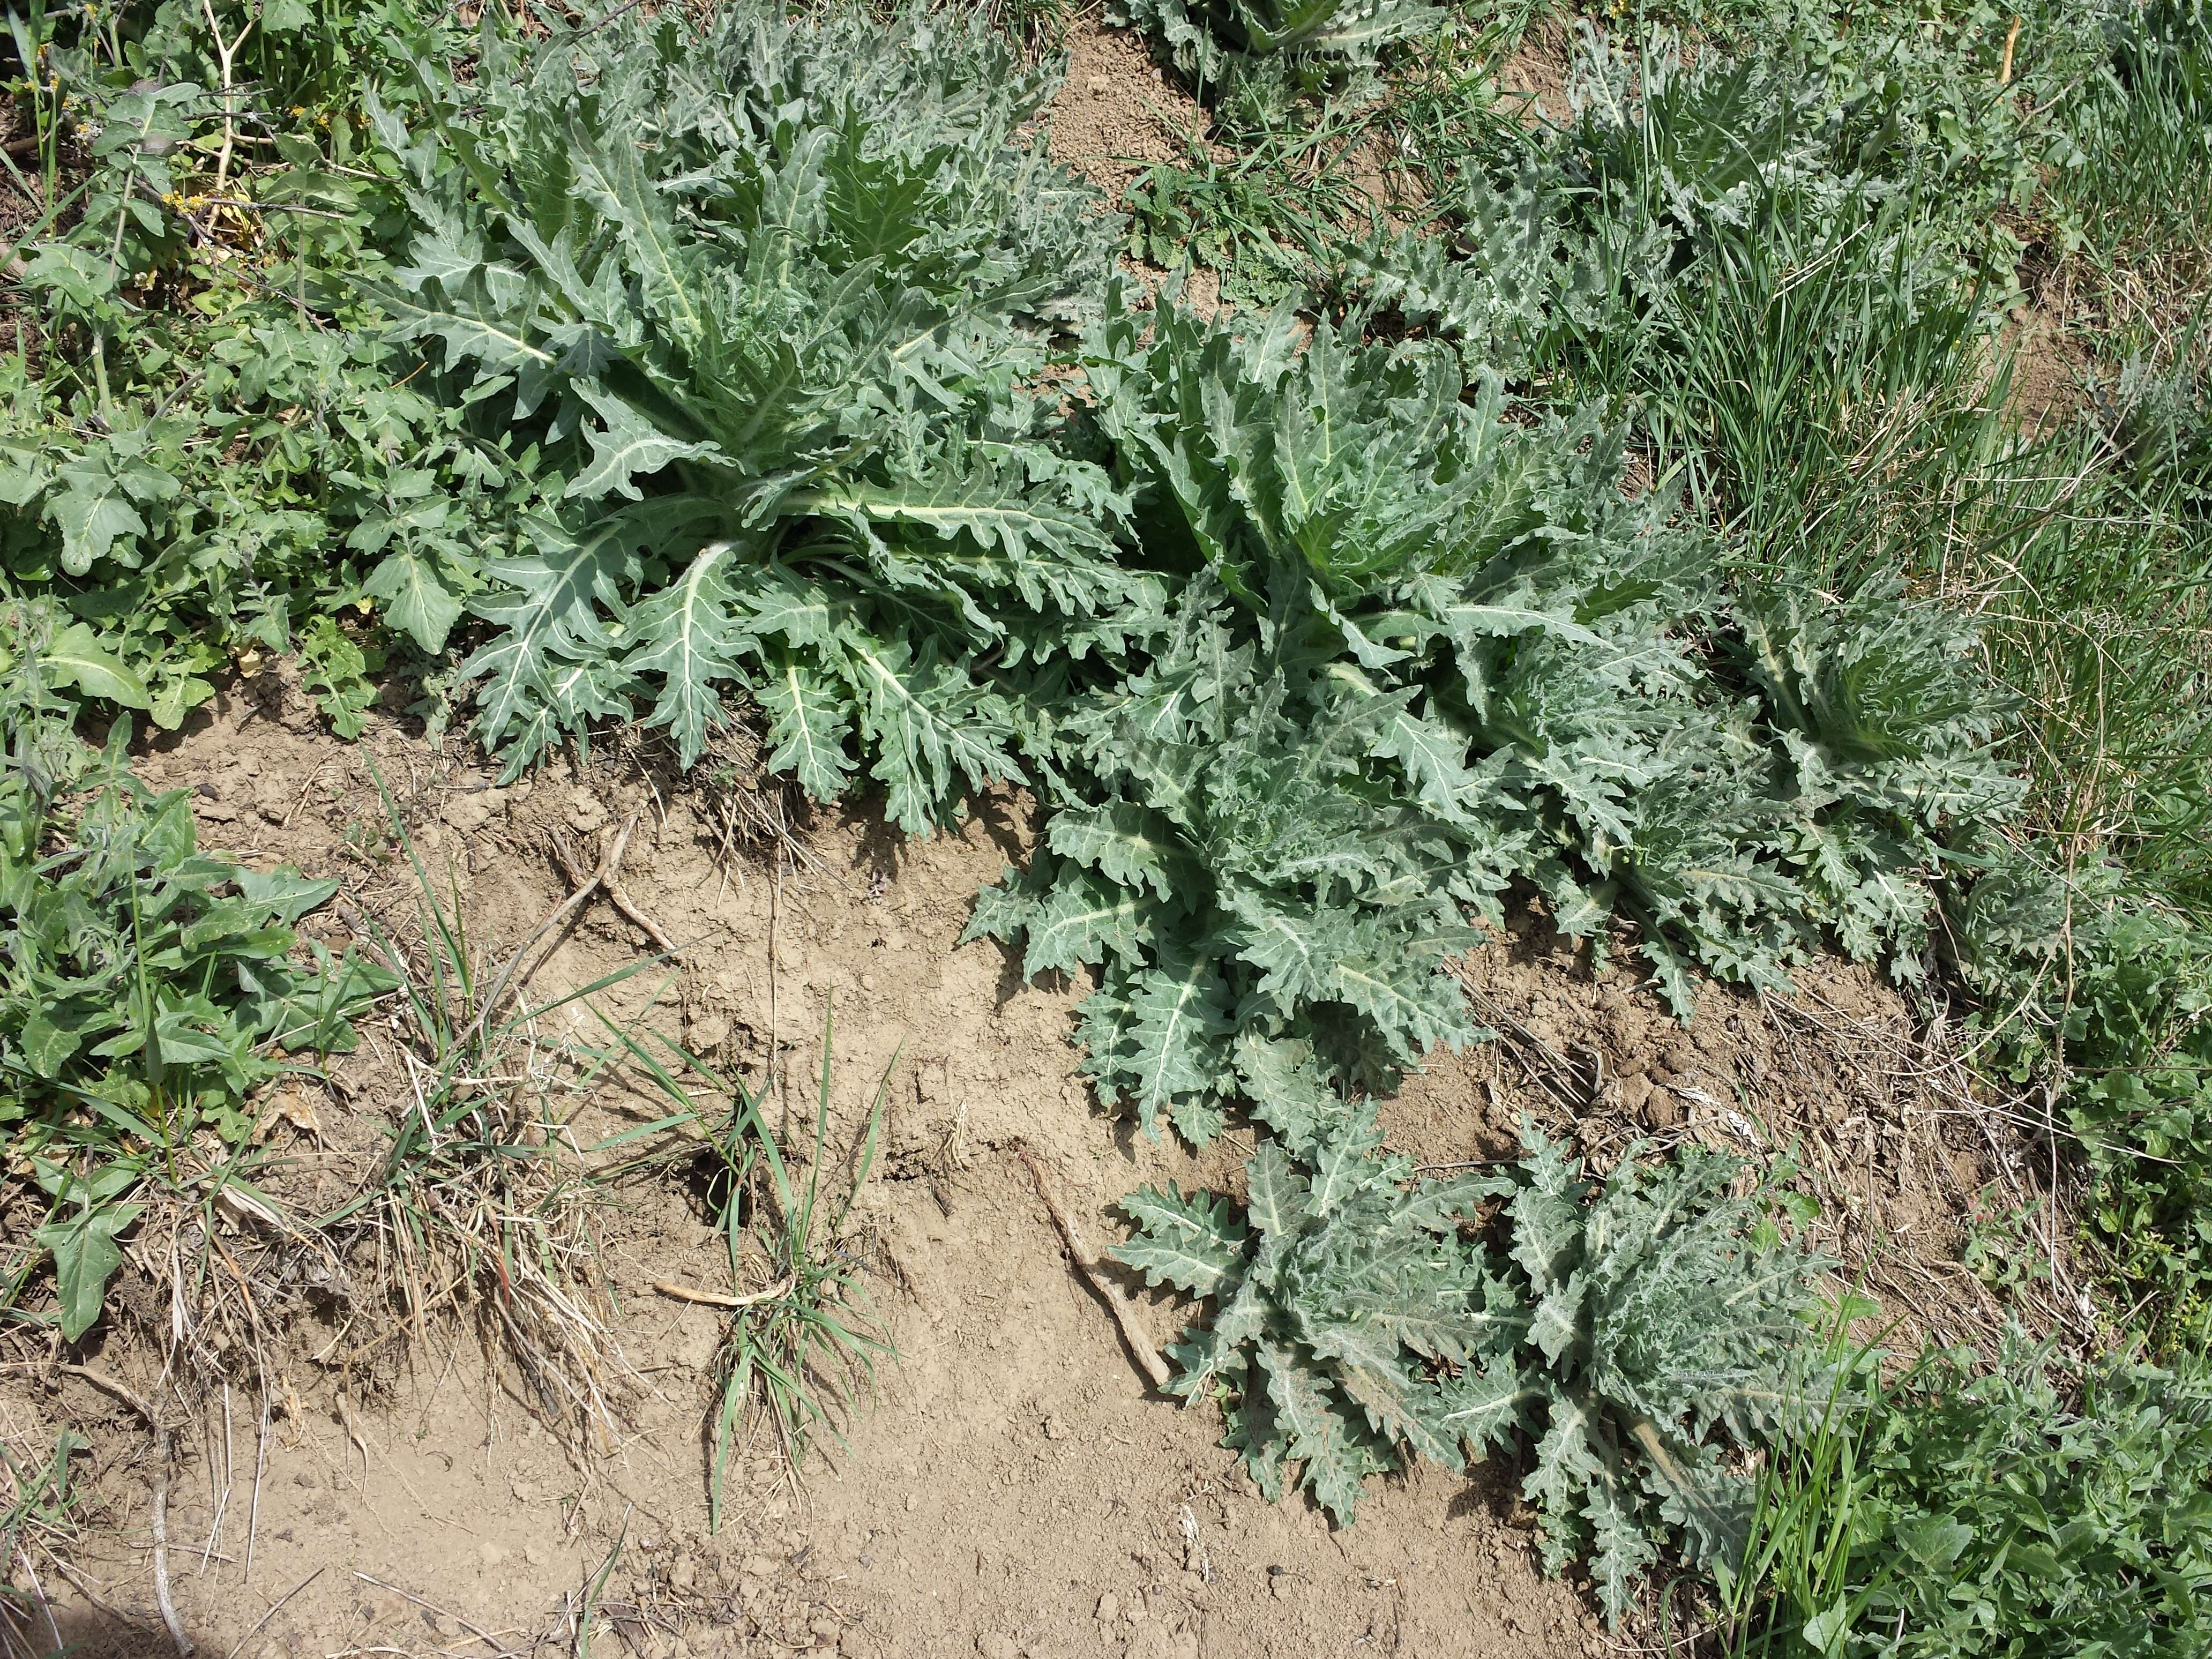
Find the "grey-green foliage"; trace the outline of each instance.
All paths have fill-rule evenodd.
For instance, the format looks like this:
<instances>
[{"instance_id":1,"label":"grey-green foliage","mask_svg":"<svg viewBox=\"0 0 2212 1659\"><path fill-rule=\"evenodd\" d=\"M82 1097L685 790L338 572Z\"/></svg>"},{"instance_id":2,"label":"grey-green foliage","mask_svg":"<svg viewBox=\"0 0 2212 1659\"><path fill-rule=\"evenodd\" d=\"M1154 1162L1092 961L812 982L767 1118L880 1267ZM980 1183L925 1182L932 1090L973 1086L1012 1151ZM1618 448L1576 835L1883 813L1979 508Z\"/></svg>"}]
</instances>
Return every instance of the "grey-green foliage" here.
<instances>
[{"instance_id":1,"label":"grey-green foliage","mask_svg":"<svg viewBox=\"0 0 2212 1659\"><path fill-rule=\"evenodd\" d=\"M1301 91L1376 89L1375 69L1385 47L1442 25L1446 12L1419 0L1121 0L1112 13L1152 37L1171 65L1218 108L1228 110L1237 125L1261 129L1276 124Z\"/></svg>"},{"instance_id":2,"label":"grey-green foliage","mask_svg":"<svg viewBox=\"0 0 2212 1659\"><path fill-rule=\"evenodd\" d=\"M478 733L518 770L562 737L643 705L692 760L739 687L768 713L775 762L826 799L865 763L902 827L923 829L965 787L1020 775L1007 697L969 672L979 661L1012 675L1121 643L1103 613L1145 613L1148 584L1121 572L1112 538L1121 505L1105 474L1044 442L1058 400L1035 389L1050 331L1100 289L1117 236L1090 193L1048 162L1023 128L1053 85L986 27L909 12L887 21L853 9L789 23L768 4L723 8L702 27L664 13L524 51L489 32L471 82L418 62L423 119L410 131L384 113L380 131L406 165L416 233L408 258L377 298L476 399L491 399L540 449L561 507L527 523L534 552L491 567L493 588L470 606L497 631L464 667L480 680Z\"/></svg>"},{"instance_id":3,"label":"grey-green foliage","mask_svg":"<svg viewBox=\"0 0 2212 1659\"><path fill-rule=\"evenodd\" d=\"M1455 181L1444 206L1447 222L1439 230L1374 236L1347 249L1336 280L1365 323L1386 314L1455 343L1468 362L1491 368L1510 380L1526 380L1553 354L1562 331L1602 327L1613 285L1603 262L1565 224L1561 194L1532 158L1524 157L1515 177L1496 185L1480 174ZM1648 233L1638 247L1623 250L1621 263L1650 275L1663 269L1667 251L1660 236Z\"/></svg>"},{"instance_id":4,"label":"grey-green foliage","mask_svg":"<svg viewBox=\"0 0 2212 1659\"><path fill-rule=\"evenodd\" d=\"M2024 206L2047 170L2078 166L2085 157L2066 131L2063 97L2099 69L2101 4L2051 6L2029 23L2010 88L1966 64L2000 49L2005 32L1966 16L1935 24L1901 18L1846 21L1821 0L1784 0L1757 36L1686 55L1678 37L1657 31L1625 46L1586 28L1570 88L1573 115L1558 131L1531 141L1560 167L1559 183L1582 226L1601 239L1635 235L1656 220L1680 239L1680 254L1718 234L1758 228L1779 200L1810 223L1861 217L1890 200L1910 200L1917 218L1941 225L1941 233L1916 238L1911 279L1931 289L1961 275L1964 248L2001 260L2019 251L1990 221L2003 206Z\"/></svg>"},{"instance_id":5,"label":"grey-green foliage","mask_svg":"<svg viewBox=\"0 0 2212 1659\"><path fill-rule=\"evenodd\" d=\"M1178 70L1204 82L1218 82L1229 56L1304 55L1370 65L1384 46L1433 26L1443 17L1440 9L1410 0L1127 0L1129 21L1161 40Z\"/></svg>"},{"instance_id":6,"label":"grey-green foliage","mask_svg":"<svg viewBox=\"0 0 2212 1659\"><path fill-rule=\"evenodd\" d=\"M1146 1188L1123 1201L1137 1231L1115 1254L1160 1283L1215 1302L1212 1318L1174 1347L1177 1393L1225 1395L1228 1439L1266 1493L1305 1486L1340 1522L1350 1523L1363 1479L1416 1452L1455 1470L1491 1448L1528 1448L1523 1493L1540 1512L1547 1568L1586 1559L1607 1613L1617 1621L1662 1547L1696 1561L1733 1560L1753 1492L1738 1453L1757 1446L1829 1387L1808 1321L1827 1261L1784 1242L1769 1218L1771 1189L1735 1197L1740 1162L1692 1148L1651 1169L1633 1148L1601 1188L1579 1178L1565 1150L1529 1133L1526 1156L1510 1173L1416 1182L1408 1160L1381 1155L1371 1112L1342 1106L1302 1148L1267 1138L1246 1165L1247 1203Z\"/></svg>"},{"instance_id":7,"label":"grey-green foliage","mask_svg":"<svg viewBox=\"0 0 2212 1659\"><path fill-rule=\"evenodd\" d=\"M1241 1216L1230 1200L1146 1188L1121 1201L1139 1230L1114 1253L1149 1279L1218 1303L1214 1319L1170 1349L1179 1371L1170 1388L1188 1396L1222 1389L1232 1395L1226 1443L1241 1450L1254 1480L1271 1499L1304 1486L1342 1524L1351 1522L1364 1475L1397 1468L1401 1447L1459 1468L1466 1435L1455 1388L1444 1370L1510 1364L1528 1315L1484 1250L1462 1245L1458 1236L1499 1185L1486 1177L1412 1183L1409 1161L1380 1155L1372 1114L1341 1109L1297 1157L1279 1139L1264 1139L1246 1167L1247 1206Z\"/></svg>"},{"instance_id":8,"label":"grey-green foliage","mask_svg":"<svg viewBox=\"0 0 2212 1659\"><path fill-rule=\"evenodd\" d=\"M1534 1441L1522 1492L1543 1516L1545 1563L1555 1572L1574 1558L1587 1559L1601 1601L1616 1620L1629 1603L1637 1579L1670 1540L1692 1562L1731 1561L1740 1547L1753 1490L1733 1452L1756 1445L1825 1397L1831 1383L1813 1331L1817 1281L1834 1263L1783 1240L1770 1215L1778 1196L1770 1186L1747 1198L1732 1191L1745 1169L1740 1160L1688 1146L1653 1169L1632 1148L1601 1187L1580 1180L1564 1149L1530 1134L1505 1211L1516 1286L1531 1310L1516 1398L1487 1395L1492 1438L1506 1440L1508 1419Z\"/></svg>"},{"instance_id":9,"label":"grey-green foliage","mask_svg":"<svg viewBox=\"0 0 2212 1659\"><path fill-rule=\"evenodd\" d=\"M1264 1078L1300 1099L1476 1035L1443 963L1515 882L1536 886L1569 932L1601 943L1616 916L1637 921L1663 986L1686 1011L1692 966L1768 984L1836 930L1856 956L1916 952L1927 899L1915 880L1951 817L1980 805L1970 723L1877 696L1887 751L1827 763L1857 696L1789 691L1923 673L1973 702L1954 636L1886 597L1842 630L1729 603L1708 541L1623 489L1620 432L1517 404L1470 342L1367 345L1282 313L1246 325L1202 325L1169 298L1147 313L1124 307L1096 202L1017 136L1046 91L990 33L909 15L887 24L845 10L787 24L757 6L692 25L641 17L519 54L493 37L467 87L422 63L415 131L380 119L408 177L417 234L380 301L459 396L511 430L552 509L523 515L533 556L491 562L479 596L479 734L518 771L560 738L642 708L695 760L733 691L765 714L775 764L826 800L866 772L896 823L919 830L988 781L1030 781L1051 811L1045 853L979 908L975 930L1024 941L1026 971L1101 969L1083 1035L1104 1091L1202 1142ZM1504 237L1556 276L1548 231L1499 222ZM1079 353L1051 321L1092 309ZM1943 787L1894 787L1917 764Z\"/></svg>"},{"instance_id":10,"label":"grey-green foliage","mask_svg":"<svg viewBox=\"0 0 2212 1659\"><path fill-rule=\"evenodd\" d=\"M1615 918L1634 921L1662 988L1687 1013L1695 968L1767 985L1835 935L1854 956L1912 964L1925 941L1929 899L1918 879L1952 821L2002 805L2007 792L1980 747L1991 702L1972 676L1960 626L1884 592L1849 604L1726 597L1709 542L1670 523L1665 499L1623 492L1620 434L1591 420L1535 416L1440 342L1363 345L1281 313L1243 332L1170 309L1108 319L1085 353L1097 423L1130 492L1132 532L1173 597L1136 671L1061 706L1044 737L1055 811L1030 868L981 901L972 930L1024 943L1025 971L1100 969L1082 1030L1092 1076L1149 1123L1165 1112L1190 1139L1208 1139L1231 1103L1295 1075L1297 1096L1477 1035L1443 963L1516 882L1540 890L1562 928L1602 948Z\"/></svg>"}]
</instances>

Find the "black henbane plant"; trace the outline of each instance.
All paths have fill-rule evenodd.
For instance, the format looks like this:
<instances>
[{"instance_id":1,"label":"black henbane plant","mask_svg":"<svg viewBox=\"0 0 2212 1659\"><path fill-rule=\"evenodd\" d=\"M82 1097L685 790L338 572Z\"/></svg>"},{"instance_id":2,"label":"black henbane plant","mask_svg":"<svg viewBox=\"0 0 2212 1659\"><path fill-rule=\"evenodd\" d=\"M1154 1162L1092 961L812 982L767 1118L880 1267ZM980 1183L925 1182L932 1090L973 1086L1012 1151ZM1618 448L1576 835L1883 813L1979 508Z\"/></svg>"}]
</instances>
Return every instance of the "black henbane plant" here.
<instances>
[{"instance_id":1,"label":"black henbane plant","mask_svg":"<svg viewBox=\"0 0 2212 1659\"><path fill-rule=\"evenodd\" d=\"M1149 1278L1216 1302L1212 1319L1174 1347L1178 1393L1222 1395L1232 1445L1270 1497L1302 1486L1348 1524L1365 1474L1394 1468L1409 1450L1457 1469L1490 1448L1530 1447L1523 1492L1542 1514L1544 1560L1553 1572L1586 1559L1608 1615L1619 1620L1643 1571L1669 1545L1695 1561L1734 1559L1753 1490L1735 1456L1824 1397L1830 1382L1811 1343L1816 1282L1832 1263L1784 1242L1770 1218L1773 1191L1734 1196L1740 1162L1692 1148L1649 1170L1630 1155L1601 1188L1577 1177L1565 1149L1529 1133L1527 1156L1509 1173L1415 1182L1409 1162L1382 1154L1371 1111L1341 1106L1299 1152L1266 1139L1246 1165L1247 1204L1144 1188L1123 1202L1137 1231L1115 1254Z\"/></svg>"}]
</instances>

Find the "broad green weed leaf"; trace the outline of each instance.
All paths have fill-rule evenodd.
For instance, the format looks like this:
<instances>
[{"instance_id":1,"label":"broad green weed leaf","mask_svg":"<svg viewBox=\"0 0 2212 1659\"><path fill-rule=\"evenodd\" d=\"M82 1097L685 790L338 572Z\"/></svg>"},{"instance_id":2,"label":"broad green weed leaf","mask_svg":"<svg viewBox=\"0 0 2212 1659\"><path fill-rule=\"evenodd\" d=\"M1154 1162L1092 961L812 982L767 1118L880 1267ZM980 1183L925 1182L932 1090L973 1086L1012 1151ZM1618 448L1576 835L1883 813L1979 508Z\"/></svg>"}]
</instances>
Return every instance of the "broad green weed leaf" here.
<instances>
[{"instance_id":1,"label":"broad green weed leaf","mask_svg":"<svg viewBox=\"0 0 2212 1659\"><path fill-rule=\"evenodd\" d=\"M88 625L76 622L59 630L41 654L46 670L55 682L132 708L147 709L151 701L143 679L118 657L102 647Z\"/></svg>"},{"instance_id":2,"label":"broad green weed leaf","mask_svg":"<svg viewBox=\"0 0 2212 1659\"><path fill-rule=\"evenodd\" d=\"M51 1020L46 1010L35 1010L24 1020L20 1036L22 1051L38 1077L52 1080L62 1076L62 1068L81 1047L81 1036L68 1025Z\"/></svg>"},{"instance_id":3,"label":"broad green weed leaf","mask_svg":"<svg viewBox=\"0 0 2212 1659\"><path fill-rule=\"evenodd\" d=\"M447 585L437 560L403 550L392 552L373 570L362 586L363 593L384 601L384 614L390 625L408 635L424 653L434 654L443 649L453 627L464 613L463 597Z\"/></svg>"},{"instance_id":4,"label":"broad green weed leaf","mask_svg":"<svg viewBox=\"0 0 2212 1659\"><path fill-rule=\"evenodd\" d=\"M109 474L76 478L68 489L52 498L49 509L63 533L63 568L76 576L86 574L96 562L112 556L118 541L145 534L149 526L127 495L120 481ZM135 554L125 562L136 563Z\"/></svg>"},{"instance_id":5,"label":"broad green weed leaf","mask_svg":"<svg viewBox=\"0 0 2212 1659\"><path fill-rule=\"evenodd\" d=\"M82 1339L100 1316L106 1285L123 1261L115 1237L133 1224L143 1209L140 1205L105 1203L64 1220L49 1220L36 1231L33 1240L52 1253L61 1312L60 1330L64 1340L73 1343Z\"/></svg>"}]
</instances>

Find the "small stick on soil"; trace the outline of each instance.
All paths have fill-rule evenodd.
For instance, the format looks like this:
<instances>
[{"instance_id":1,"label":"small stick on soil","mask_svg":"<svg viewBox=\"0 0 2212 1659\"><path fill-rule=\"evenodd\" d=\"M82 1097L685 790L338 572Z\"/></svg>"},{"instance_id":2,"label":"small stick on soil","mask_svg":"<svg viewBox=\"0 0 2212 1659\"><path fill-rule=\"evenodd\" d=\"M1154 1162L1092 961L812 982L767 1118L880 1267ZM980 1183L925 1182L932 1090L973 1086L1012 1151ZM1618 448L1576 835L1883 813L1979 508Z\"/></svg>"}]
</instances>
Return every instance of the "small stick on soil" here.
<instances>
[{"instance_id":1,"label":"small stick on soil","mask_svg":"<svg viewBox=\"0 0 2212 1659\"><path fill-rule=\"evenodd\" d=\"M620 884L619 875L627 845L640 814L634 812L619 826L596 868L554 908L512 956L497 978L468 1035L473 1038L496 1012L512 983L519 989L543 963L534 963L517 978L517 969L542 938L564 926L596 892L603 891L623 915L643 928L672 958L682 954L667 935L635 905Z\"/></svg>"},{"instance_id":2,"label":"small stick on soil","mask_svg":"<svg viewBox=\"0 0 2212 1659\"><path fill-rule=\"evenodd\" d=\"M139 1413L150 1426L156 1421L152 1407L142 1396L107 1374L91 1366L64 1363L58 1367L64 1372L79 1376L114 1397Z\"/></svg>"},{"instance_id":3,"label":"small stick on soil","mask_svg":"<svg viewBox=\"0 0 2212 1659\"><path fill-rule=\"evenodd\" d=\"M326 1567L317 1567L264 1612L255 1622L230 1651L225 1659L236 1659L265 1624L290 1601L325 1571Z\"/></svg>"},{"instance_id":4,"label":"small stick on soil","mask_svg":"<svg viewBox=\"0 0 2212 1659\"><path fill-rule=\"evenodd\" d=\"M601 883L608 896L617 908L650 936L670 959L681 958L682 950L629 896L619 883L610 878Z\"/></svg>"},{"instance_id":5,"label":"small stick on soil","mask_svg":"<svg viewBox=\"0 0 2212 1659\"><path fill-rule=\"evenodd\" d=\"M654 1280L652 1287L660 1294L684 1302L726 1309L745 1309L774 1300L789 1291L795 1282L795 1275L787 1275L784 1279L760 1291L741 1296L700 1289L672 1282Z\"/></svg>"},{"instance_id":6,"label":"small stick on soil","mask_svg":"<svg viewBox=\"0 0 2212 1659\"><path fill-rule=\"evenodd\" d=\"M2012 77L2016 45L2022 27L2022 18L2017 15L2012 19L2003 47L2002 59L1996 83L2000 88L2008 87Z\"/></svg>"},{"instance_id":7,"label":"small stick on soil","mask_svg":"<svg viewBox=\"0 0 2212 1659\"><path fill-rule=\"evenodd\" d=\"M170 1431L157 1423L155 1429L156 1454L151 1516L154 1577L158 1607L179 1655L185 1659L194 1652L194 1646L184 1631L172 1596L167 1558L167 1514L169 1489Z\"/></svg>"},{"instance_id":8,"label":"small stick on soil","mask_svg":"<svg viewBox=\"0 0 2212 1659\"><path fill-rule=\"evenodd\" d=\"M249 1533L245 1558L244 1574L250 1577L254 1555L258 1523L258 1500L265 1472L270 1412L270 1402L264 1381L258 1441L255 1476L249 1510Z\"/></svg>"},{"instance_id":9,"label":"small stick on soil","mask_svg":"<svg viewBox=\"0 0 2212 1659\"><path fill-rule=\"evenodd\" d=\"M504 1652L504 1644L483 1630L446 1608L372 1576L356 1571L353 1577L396 1595L422 1608L449 1620L481 1640Z\"/></svg>"},{"instance_id":10,"label":"small stick on soil","mask_svg":"<svg viewBox=\"0 0 2212 1659\"><path fill-rule=\"evenodd\" d=\"M1036 1190L1060 1235L1070 1258L1088 1285L1113 1313L1129 1352L1157 1389L1165 1392L1172 1375L1144 1330L1122 1292L1103 1273L1098 1257L1089 1247L1068 1210L1065 1206L1044 1164L1027 1145L1018 1145L1016 1153L1029 1168Z\"/></svg>"},{"instance_id":11,"label":"small stick on soil","mask_svg":"<svg viewBox=\"0 0 2212 1659\"><path fill-rule=\"evenodd\" d=\"M171 1433L144 1398L106 1373L88 1366L65 1364L58 1369L82 1378L136 1410L155 1431L156 1465L154 1472L151 1518L154 1572L157 1600L161 1613L179 1656L190 1656L194 1650L175 1610L169 1582L167 1528Z\"/></svg>"}]
</instances>

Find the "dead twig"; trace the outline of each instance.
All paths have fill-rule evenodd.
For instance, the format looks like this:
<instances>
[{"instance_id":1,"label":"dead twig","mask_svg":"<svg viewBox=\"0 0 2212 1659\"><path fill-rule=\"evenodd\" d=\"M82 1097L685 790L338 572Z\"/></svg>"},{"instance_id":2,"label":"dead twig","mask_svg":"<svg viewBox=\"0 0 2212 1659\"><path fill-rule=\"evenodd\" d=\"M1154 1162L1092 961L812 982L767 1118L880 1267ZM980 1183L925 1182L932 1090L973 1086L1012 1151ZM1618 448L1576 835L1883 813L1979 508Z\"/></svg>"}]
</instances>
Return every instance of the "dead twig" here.
<instances>
[{"instance_id":1,"label":"dead twig","mask_svg":"<svg viewBox=\"0 0 2212 1659\"><path fill-rule=\"evenodd\" d=\"M237 1659L254 1637L272 1617L325 1571L326 1567L317 1567L264 1612L246 1632L225 1658Z\"/></svg>"},{"instance_id":2,"label":"dead twig","mask_svg":"<svg viewBox=\"0 0 2212 1659\"><path fill-rule=\"evenodd\" d=\"M245 1575L250 1577L254 1555L258 1527L258 1502L265 1474L270 1413L270 1403L264 1378L259 1424L254 1482L249 1511L249 1528L244 1569Z\"/></svg>"},{"instance_id":3,"label":"dead twig","mask_svg":"<svg viewBox=\"0 0 2212 1659\"><path fill-rule=\"evenodd\" d=\"M226 186L236 143L236 127L234 106L234 62L258 18L258 14L249 15L235 37L226 43L217 21L211 0L202 0L203 13L209 26L212 45L217 56L223 107L223 136L215 174L215 192L221 196Z\"/></svg>"},{"instance_id":4,"label":"dead twig","mask_svg":"<svg viewBox=\"0 0 2212 1659\"><path fill-rule=\"evenodd\" d=\"M222 1385L224 1455L222 1488L215 1502L210 1529L204 1551L199 1573L204 1575L208 1564L216 1556L215 1545L220 1534L234 1480L234 1467L233 1455L230 1387L227 1382ZM215 1463L210 1450L208 1461L211 1480Z\"/></svg>"},{"instance_id":5,"label":"dead twig","mask_svg":"<svg viewBox=\"0 0 2212 1659\"><path fill-rule=\"evenodd\" d=\"M91 1366L64 1363L58 1367L62 1371L79 1376L133 1409L151 1426L157 1425L156 1416L150 1405L136 1392L107 1374Z\"/></svg>"},{"instance_id":6,"label":"dead twig","mask_svg":"<svg viewBox=\"0 0 2212 1659\"><path fill-rule=\"evenodd\" d=\"M167 1514L169 1492L170 1431L157 1422L155 1428L156 1462L154 1475L151 1520L155 1587L160 1612L180 1659L189 1659L195 1646L185 1634L173 1601L167 1562Z\"/></svg>"},{"instance_id":7,"label":"dead twig","mask_svg":"<svg viewBox=\"0 0 2212 1659\"><path fill-rule=\"evenodd\" d=\"M596 868L578 884L567 903L573 903L596 892L604 894L617 910L647 933L670 958L678 958L682 949L629 896L620 880L621 865L627 844L640 814L634 812L623 823L610 849ZM572 883L577 880L577 874L557 840L554 848Z\"/></svg>"},{"instance_id":8,"label":"dead twig","mask_svg":"<svg viewBox=\"0 0 2212 1659\"><path fill-rule=\"evenodd\" d=\"M741 1296L700 1289L669 1281L654 1280L652 1288L659 1293L680 1301L725 1309L745 1309L772 1301L788 1292L795 1283L795 1275L787 1275L776 1283L760 1291Z\"/></svg>"},{"instance_id":9,"label":"dead twig","mask_svg":"<svg viewBox=\"0 0 2212 1659\"><path fill-rule=\"evenodd\" d=\"M633 902L620 884L620 868L639 814L634 811L619 826L595 868L556 906L509 957L463 1041L472 1040L481 1032L512 989L518 991L543 964L543 957L519 974L517 970L542 939L564 927L596 893L604 891L619 911L646 931L672 958L682 954L668 936Z\"/></svg>"},{"instance_id":10,"label":"dead twig","mask_svg":"<svg viewBox=\"0 0 2212 1659\"><path fill-rule=\"evenodd\" d=\"M1135 1316L1126 1297L1106 1274L1060 1198L1045 1166L1030 1148L1022 1144L1015 1151L1029 1170L1036 1191L1061 1237L1069 1256L1086 1282L1114 1315L1127 1347L1155 1387L1165 1392L1172 1375Z\"/></svg>"},{"instance_id":11,"label":"dead twig","mask_svg":"<svg viewBox=\"0 0 2212 1659\"><path fill-rule=\"evenodd\" d=\"M504 1652L504 1644L496 1638L447 1609L368 1574L355 1571L353 1577L399 1596L419 1607L449 1620L481 1640Z\"/></svg>"}]
</instances>

